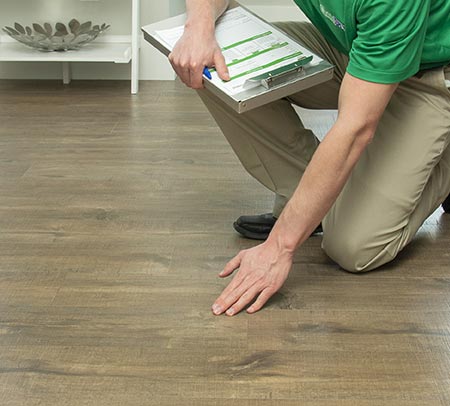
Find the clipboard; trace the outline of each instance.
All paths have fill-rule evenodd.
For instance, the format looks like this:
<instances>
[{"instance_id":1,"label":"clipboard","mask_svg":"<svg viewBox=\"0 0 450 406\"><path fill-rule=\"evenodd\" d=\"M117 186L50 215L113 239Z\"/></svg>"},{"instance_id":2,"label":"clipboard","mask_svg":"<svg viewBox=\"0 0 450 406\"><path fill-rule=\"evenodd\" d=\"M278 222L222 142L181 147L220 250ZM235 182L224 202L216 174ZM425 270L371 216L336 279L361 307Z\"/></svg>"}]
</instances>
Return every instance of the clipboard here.
<instances>
[{"instance_id":1,"label":"clipboard","mask_svg":"<svg viewBox=\"0 0 450 406\"><path fill-rule=\"evenodd\" d=\"M209 80L204 80L204 87L240 114L253 109L332 79L334 66L310 52L312 56L305 57L284 66L262 74L257 74L248 81L259 82L256 86L231 95L225 92ZM156 32L184 25L187 15L183 14L152 24L142 27L144 39L165 55L168 56L171 51L166 45L160 41ZM255 16L251 11L241 5L237 1L231 0L228 10L239 6ZM270 25L275 32L280 30L256 15L256 17ZM317 63L309 64L313 56ZM285 36L296 42L293 38L283 32Z\"/></svg>"}]
</instances>

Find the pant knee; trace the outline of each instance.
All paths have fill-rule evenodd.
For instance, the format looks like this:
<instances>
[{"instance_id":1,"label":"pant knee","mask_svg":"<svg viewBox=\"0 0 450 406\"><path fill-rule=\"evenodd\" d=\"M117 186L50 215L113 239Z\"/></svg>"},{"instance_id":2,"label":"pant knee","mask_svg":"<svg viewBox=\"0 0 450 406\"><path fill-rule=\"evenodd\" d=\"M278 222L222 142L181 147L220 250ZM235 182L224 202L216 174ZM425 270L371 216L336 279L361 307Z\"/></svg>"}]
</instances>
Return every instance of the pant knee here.
<instances>
[{"instance_id":1,"label":"pant knee","mask_svg":"<svg viewBox=\"0 0 450 406\"><path fill-rule=\"evenodd\" d=\"M372 238L363 238L360 234L356 233L352 235L351 233L344 235L336 233L332 231L325 230L322 245L322 247L327 255L345 270L354 273L360 273L373 270L390 261L395 257L385 244L378 243Z\"/></svg>"}]
</instances>

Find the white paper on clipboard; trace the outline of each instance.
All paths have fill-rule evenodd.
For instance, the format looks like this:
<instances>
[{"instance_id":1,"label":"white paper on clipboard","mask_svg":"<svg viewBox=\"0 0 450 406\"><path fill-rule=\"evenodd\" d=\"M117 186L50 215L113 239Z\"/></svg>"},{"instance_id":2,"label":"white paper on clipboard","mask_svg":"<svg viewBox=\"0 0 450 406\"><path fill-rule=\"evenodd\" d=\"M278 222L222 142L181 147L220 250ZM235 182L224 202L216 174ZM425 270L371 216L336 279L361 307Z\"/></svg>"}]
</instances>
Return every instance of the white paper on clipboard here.
<instances>
[{"instance_id":1,"label":"white paper on clipboard","mask_svg":"<svg viewBox=\"0 0 450 406\"><path fill-rule=\"evenodd\" d=\"M274 29L271 25L260 19L242 7L237 7L226 11L218 20L216 24L216 38L224 56L230 75L230 81L223 82L215 71L211 71L212 81L216 86L229 95L234 95L253 87L261 85L250 80L254 77L291 64L293 62L312 56L311 64L318 63L319 58L280 31ZM184 32L184 26L178 26L169 29L156 31L157 38L164 43L171 51Z\"/></svg>"}]
</instances>

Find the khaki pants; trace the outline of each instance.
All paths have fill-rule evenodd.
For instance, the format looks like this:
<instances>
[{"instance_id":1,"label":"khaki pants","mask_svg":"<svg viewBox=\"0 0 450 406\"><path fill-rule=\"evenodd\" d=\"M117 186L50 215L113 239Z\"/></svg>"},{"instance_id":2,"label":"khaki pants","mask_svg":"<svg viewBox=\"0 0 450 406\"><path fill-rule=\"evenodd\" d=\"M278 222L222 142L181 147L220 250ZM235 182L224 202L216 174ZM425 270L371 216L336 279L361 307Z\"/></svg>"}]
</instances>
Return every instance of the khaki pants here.
<instances>
[{"instance_id":1,"label":"khaki pants","mask_svg":"<svg viewBox=\"0 0 450 406\"><path fill-rule=\"evenodd\" d=\"M450 192L450 92L445 83L445 74L450 80L450 67L426 71L401 83L392 98L379 124L374 140L366 149L337 200L322 222L324 233L322 247L328 255L346 270L356 272L372 270L392 260L403 247L408 244L428 216L440 205ZM319 142L312 132L305 128L291 104L313 109L336 109L340 85L348 62L347 57L329 45L318 31L310 23L279 23L279 27L317 54L335 65L335 76L333 80L240 115L236 113L208 92L201 90L199 94L247 171L260 182L276 194L274 214L278 216L294 191Z\"/></svg>"}]
</instances>

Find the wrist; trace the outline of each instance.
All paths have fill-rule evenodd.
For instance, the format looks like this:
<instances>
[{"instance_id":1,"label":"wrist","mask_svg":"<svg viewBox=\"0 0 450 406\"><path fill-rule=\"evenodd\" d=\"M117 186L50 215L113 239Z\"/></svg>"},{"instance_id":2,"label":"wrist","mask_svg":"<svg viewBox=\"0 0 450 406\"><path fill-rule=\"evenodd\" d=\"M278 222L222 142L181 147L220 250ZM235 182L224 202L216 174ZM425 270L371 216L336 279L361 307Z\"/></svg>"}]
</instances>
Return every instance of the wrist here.
<instances>
[{"instance_id":1,"label":"wrist","mask_svg":"<svg viewBox=\"0 0 450 406\"><path fill-rule=\"evenodd\" d=\"M188 13L187 18L185 24L185 30L190 31L195 31L199 32L203 34L208 33L215 33L215 21L216 19L212 10L207 8L203 8L194 12Z\"/></svg>"},{"instance_id":2,"label":"wrist","mask_svg":"<svg viewBox=\"0 0 450 406\"><path fill-rule=\"evenodd\" d=\"M299 229L294 225L287 222L284 216L280 216L280 217L275 224L270 234L268 239L272 240L279 248L279 249L290 253L293 255L300 244L302 240L303 233L299 232Z\"/></svg>"},{"instance_id":3,"label":"wrist","mask_svg":"<svg viewBox=\"0 0 450 406\"><path fill-rule=\"evenodd\" d=\"M188 38L195 43L205 44L209 44L213 40L215 39L215 28L214 24L211 25L207 23L202 24L195 22L186 22L184 31L184 35Z\"/></svg>"},{"instance_id":4,"label":"wrist","mask_svg":"<svg viewBox=\"0 0 450 406\"><path fill-rule=\"evenodd\" d=\"M198 17L194 19L190 19L186 20L185 25L185 31L194 31L204 33L214 33L215 31L215 23L212 19Z\"/></svg>"},{"instance_id":5,"label":"wrist","mask_svg":"<svg viewBox=\"0 0 450 406\"><path fill-rule=\"evenodd\" d=\"M297 246L294 242L287 238L274 227L272 231L266 241L268 245L273 246L277 251L280 255L284 255L288 256L293 257L296 250Z\"/></svg>"}]
</instances>

